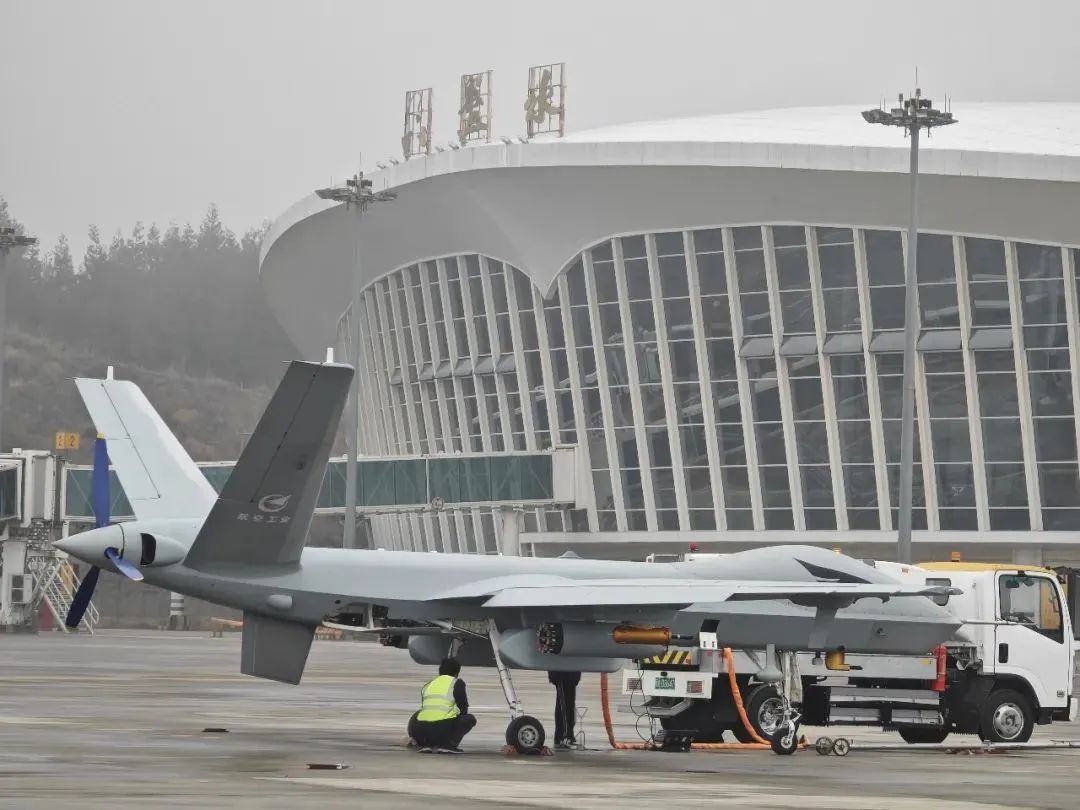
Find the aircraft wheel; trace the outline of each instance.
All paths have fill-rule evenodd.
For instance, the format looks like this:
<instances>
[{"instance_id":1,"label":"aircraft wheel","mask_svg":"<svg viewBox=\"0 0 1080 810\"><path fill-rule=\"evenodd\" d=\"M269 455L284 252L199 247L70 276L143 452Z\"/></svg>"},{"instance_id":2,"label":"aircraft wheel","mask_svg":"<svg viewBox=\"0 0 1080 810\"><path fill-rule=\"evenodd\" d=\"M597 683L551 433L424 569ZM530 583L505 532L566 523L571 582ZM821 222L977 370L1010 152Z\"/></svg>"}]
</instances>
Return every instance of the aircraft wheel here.
<instances>
[{"instance_id":1,"label":"aircraft wheel","mask_svg":"<svg viewBox=\"0 0 1080 810\"><path fill-rule=\"evenodd\" d=\"M794 754L798 747L798 724L793 727L785 727L778 730L771 738L770 745L773 751L779 755L789 755Z\"/></svg>"},{"instance_id":2,"label":"aircraft wheel","mask_svg":"<svg viewBox=\"0 0 1080 810\"><path fill-rule=\"evenodd\" d=\"M519 753L524 754L532 753L543 749L545 740L545 731L543 725L535 718L527 715L523 715L512 720L506 731L506 742Z\"/></svg>"}]
</instances>

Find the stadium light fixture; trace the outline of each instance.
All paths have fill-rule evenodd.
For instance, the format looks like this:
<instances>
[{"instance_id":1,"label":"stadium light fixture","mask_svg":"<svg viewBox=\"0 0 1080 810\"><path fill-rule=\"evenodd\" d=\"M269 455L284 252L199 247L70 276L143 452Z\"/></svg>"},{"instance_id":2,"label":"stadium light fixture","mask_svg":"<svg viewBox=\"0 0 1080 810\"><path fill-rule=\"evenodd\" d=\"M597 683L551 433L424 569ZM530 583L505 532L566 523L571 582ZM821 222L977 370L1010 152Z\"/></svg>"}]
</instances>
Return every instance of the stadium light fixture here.
<instances>
[{"instance_id":1,"label":"stadium light fixture","mask_svg":"<svg viewBox=\"0 0 1080 810\"><path fill-rule=\"evenodd\" d=\"M2 432L4 409L4 364L6 321L6 297L7 277L6 262L8 253L12 250L25 248L38 244L36 238L21 234L13 227L0 227L0 451L4 447L2 440Z\"/></svg>"},{"instance_id":2,"label":"stadium light fixture","mask_svg":"<svg viewBox=\"0 0 1080 810\"><path fill-rule=\"evenodd\" d=\"M361 171L341 185L316 190L316 195L321 199L345 204L347 209L355 210L357 219L354 231L354 259L352 271L351 315L354 356L354 373L346 438L347 442L345 517L343 539L344 548L356 548L357 518L356 506L357 496L357 466L359 455L359 436L360 422L359 325L362 302L361 253L360 223L365 212L372 203L391 201L396 198L396 193L388 191L375 191L371 180L365 178Z\"/></svg>"},{"instance_id":3,"label":"stadium light fixture","mask_svg":"<svg viewBox=\"0 0 1080 810\"><path fill-rule=\"evenodd\" d=\"M914 374L918 312L916 302L917 285L918 195L918 160L920 132L924 129L929 133L933 128L958 123L950 110L937 110L929 98L923 98L918 87L909 98L900 93L897 106L887 110L882 107L864 111L861 116L867 123L904 128L910 139L910 196L908 238L905 274L905 304L902 401L901 465L899 487L897 558L899 562L910 564L912 560L912 496L914 449Z\"/></svg>"}]
</instances>

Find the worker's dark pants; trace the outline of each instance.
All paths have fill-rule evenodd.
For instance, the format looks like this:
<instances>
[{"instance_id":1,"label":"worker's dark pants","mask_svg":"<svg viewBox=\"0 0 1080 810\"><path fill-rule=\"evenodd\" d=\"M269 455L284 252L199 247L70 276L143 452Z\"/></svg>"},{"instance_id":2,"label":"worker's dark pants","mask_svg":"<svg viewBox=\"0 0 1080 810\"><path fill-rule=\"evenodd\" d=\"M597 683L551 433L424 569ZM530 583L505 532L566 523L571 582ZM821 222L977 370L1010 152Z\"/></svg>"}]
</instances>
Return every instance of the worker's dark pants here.
<instances>
[{"instance_id":1,"label":"worker's dark pants","mask_svg":"<svg viewBox=\"0 0 1080 810\"><path fill-rule=\"evenodd\" d=\"M418 711L410 719L408 726L408 734L420 747L437 748L458 748L464 736L476 726L477 720L473 715L466 713L453 718L439 721L425 722L417 720Z\"/></svg>"},{"instance_id":2,"label":"worker's dark pants","mask_svg":"<svg viewBox=\"0 0 1080 810\"><path fill-rule=\"evenodd\" d=\"M555 742L574 741L576 715L576 683L564 682L556 684L555 726Z\"/></svg>"}]
</instances>

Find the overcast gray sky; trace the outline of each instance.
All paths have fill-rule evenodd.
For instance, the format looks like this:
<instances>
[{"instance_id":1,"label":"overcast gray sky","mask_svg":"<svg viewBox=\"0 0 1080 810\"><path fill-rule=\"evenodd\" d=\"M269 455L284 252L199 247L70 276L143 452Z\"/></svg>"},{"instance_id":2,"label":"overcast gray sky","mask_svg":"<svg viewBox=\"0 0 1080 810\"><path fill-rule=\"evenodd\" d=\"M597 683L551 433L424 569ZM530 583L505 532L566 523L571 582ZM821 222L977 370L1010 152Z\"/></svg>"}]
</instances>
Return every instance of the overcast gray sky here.
<instances>
[{"instance_id":1,"label":"overcast gray sky","mask_svg":"<svg viewBox=\"0 0 1080 810\"><path fill-rule=\"evenodd\" d=\"M274 217L314 188L364 165L399 153L405 89L434 87L435 139L443 144L455 135L459 74L493 68L497 134L522 134L526 71L530 64L567 61L568 128L578 130L617 122L768 107L846 103L875 104L881 95L910 89L916 62L924 89L936 97L948 91L961 118L963 100L1080 100L1080 3L1075 0L817 0L713 2L564 0L437 2L193 0L0 0L0 195L49 249L63 231L81 260L88 224L97 223L106 237L137 222L199 222L209 202L217 202L227 223L237 231ZM922 30L913 37L908 14L922 21Z\"/></svg>"}]
</instances>

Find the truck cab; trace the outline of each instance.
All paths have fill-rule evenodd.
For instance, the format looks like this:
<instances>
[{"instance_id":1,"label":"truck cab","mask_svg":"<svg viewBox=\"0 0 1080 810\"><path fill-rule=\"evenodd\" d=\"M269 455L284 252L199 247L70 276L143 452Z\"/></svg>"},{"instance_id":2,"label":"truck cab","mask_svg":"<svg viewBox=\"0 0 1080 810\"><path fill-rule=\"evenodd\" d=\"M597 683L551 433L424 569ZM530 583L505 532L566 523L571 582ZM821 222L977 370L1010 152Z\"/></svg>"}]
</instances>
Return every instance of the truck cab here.
<instances>
[{"instance_id":1,"label":"truck cab","mask_svg":"<svg viewBox=\"0 0 1080 810\"><path fill-rule=\"evenodd\" d=\"M1056 571L1034 566L953 561L922 563L914 566L878 562L877 566L905 581L917 581L932 585L951 585L962 590L962 594L934 599L965 623L946 646L949 658L949 688L946 693L949 721L957 731L979 731L999 741L1016 741L1030 737L1031 725L1070 719L1075 713L1073 686L1076 653L1080 649L1075 636L1075 616L1070 616L1066 591Z\"/></svg>"},{"instance_id":2,"label":"truck cab","mask_svg":"<svg viewBox=\"0 0 1080 810\"><path fill-rule=\"evenodd\" d=\"M1073 620L1066 609L1066 594L1054 571L1038 567L966 563L931 563L918 566L927 572L926 581L949 579L966 592L958 598L957 614L965 623L966 634L973 637L982 674L995 678L995 688L1013 687L1031 698L1038 722L1068 718L1073 688L1074 659L1077 648Z\"/></svg>"}]
</instances>

